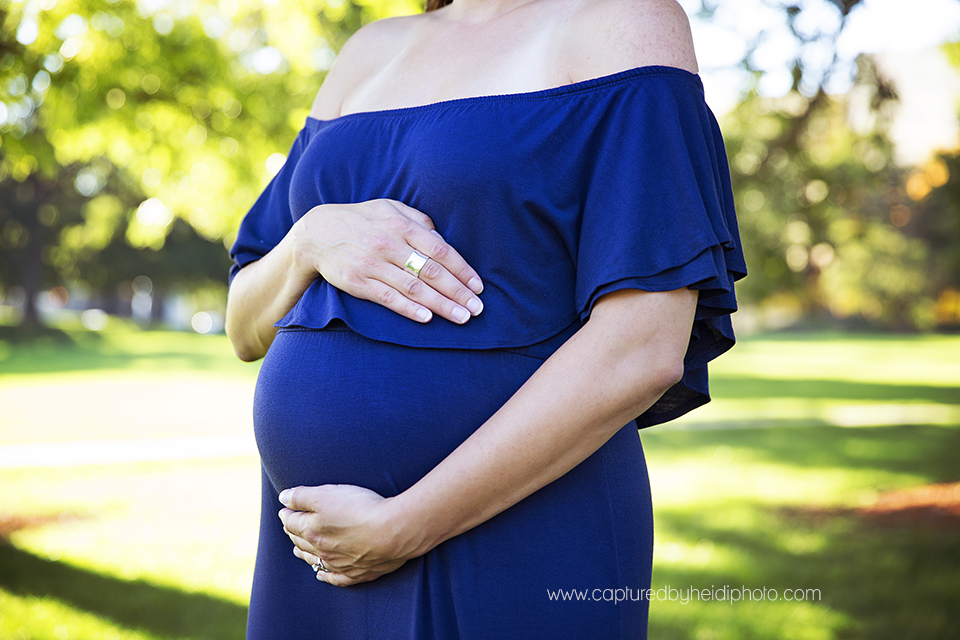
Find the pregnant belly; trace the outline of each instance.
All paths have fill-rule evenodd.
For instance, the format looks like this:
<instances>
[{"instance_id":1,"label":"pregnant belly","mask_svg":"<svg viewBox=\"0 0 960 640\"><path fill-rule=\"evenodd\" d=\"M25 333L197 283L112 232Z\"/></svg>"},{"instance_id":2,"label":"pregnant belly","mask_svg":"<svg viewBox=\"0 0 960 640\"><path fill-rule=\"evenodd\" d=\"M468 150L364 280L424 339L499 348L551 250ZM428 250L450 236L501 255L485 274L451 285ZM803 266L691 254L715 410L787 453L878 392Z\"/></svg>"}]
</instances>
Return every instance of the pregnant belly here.
<instances>
[{"instance_id":1,"label":"pregnant belly","mask_svg":"<svg viewBox=\"0 0 960 640\"><path fill-rule=\"evenodd\" d=\"M279 331L263 363L257 383L254 407L255 434L264 468L277 491L296 485L349 484L364 486L388 497L404 491L441 461L501 407L533 373L543 360L512 351L490 350L419 349L370 340L346 328L320 330L287 329Z\"/></svg>"}]
</instances>

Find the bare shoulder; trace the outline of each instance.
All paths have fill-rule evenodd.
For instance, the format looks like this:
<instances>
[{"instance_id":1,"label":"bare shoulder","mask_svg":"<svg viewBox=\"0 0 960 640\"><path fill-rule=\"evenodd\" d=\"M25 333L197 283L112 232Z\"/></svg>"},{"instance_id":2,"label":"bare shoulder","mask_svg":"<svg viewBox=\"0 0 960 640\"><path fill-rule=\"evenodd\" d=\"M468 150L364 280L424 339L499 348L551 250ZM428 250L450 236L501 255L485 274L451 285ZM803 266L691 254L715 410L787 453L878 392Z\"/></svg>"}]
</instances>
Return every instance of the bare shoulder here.
<instances>
[{"instance_id":1,"label":"bare shoulder","mask_svg":"<svg viewBox=\"0 0 960 640\"><path fill-rule=\"evenodd\" d=\"M410 40L412 34L422 20L422 14L382 19L368 24L356 31L342 47L332 67L328 72L313 104L310 116L320 119L330 119L338 117L344 98L359 84L382 67L402 50Z\"/></svg>"},{"instance_id":2,"label":"bare shoulder","mask_svg":"<svg viewBox=\"0 0 960 640\"><path fill-rule=\"evenodd\" d=\"M607 75L631 68L654 65L677 67L697 74L698 68L688 18L681 6L674 0L586 0L577 7L575 19L570 21L571 29L565 38L574 80L580 80Z\"/></svg>"}]
</instances>

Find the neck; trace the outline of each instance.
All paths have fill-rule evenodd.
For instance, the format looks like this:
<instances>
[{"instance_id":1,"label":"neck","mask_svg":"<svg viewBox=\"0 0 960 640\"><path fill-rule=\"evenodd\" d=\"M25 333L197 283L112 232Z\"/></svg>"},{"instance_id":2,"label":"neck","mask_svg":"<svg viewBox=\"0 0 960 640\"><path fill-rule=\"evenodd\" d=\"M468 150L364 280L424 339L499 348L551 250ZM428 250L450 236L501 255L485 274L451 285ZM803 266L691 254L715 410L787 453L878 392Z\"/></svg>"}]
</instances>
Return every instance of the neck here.
<instances>
[{"instance_id":1,"label":"neck","mask_svg":"<svg viewBox=\"0 0 960 640\"><path fill-rule=\"evenodd\" d=\"M484 22L494 19L538 1L539 0L456 0L446 8L448 18L455 20L469 22Z\"/></svg>"}]
</instances>

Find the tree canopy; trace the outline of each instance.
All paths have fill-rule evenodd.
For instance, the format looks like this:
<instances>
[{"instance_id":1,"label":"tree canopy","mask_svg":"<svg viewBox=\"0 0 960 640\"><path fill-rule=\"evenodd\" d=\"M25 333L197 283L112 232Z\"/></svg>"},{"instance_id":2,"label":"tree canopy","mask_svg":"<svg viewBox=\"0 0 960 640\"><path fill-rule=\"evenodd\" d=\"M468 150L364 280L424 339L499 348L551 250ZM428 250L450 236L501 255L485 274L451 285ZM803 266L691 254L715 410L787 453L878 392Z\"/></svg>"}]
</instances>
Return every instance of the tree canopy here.
<instances>
[{"instance_id":1,"label":"tree canopy","mask_svg":"<svg viewBox=\"0 0 960 640\"><path fill-rule=\"evenodd\" d=\"M229 245L240 217L284 160L284 153L307 114L314 95L340 44L365 21L418 8L402 0L375 3L331 2L296 3L85 0L67 3L51 1L0 4L0 189L4 204L0 210L0 286L20 285L26 292L28 321L35 319L31 301L40 287L69 282L108 299L138 275L148 275L159 288L224 281L228 264L222 245Z\"/></svg>"}]
</instances>

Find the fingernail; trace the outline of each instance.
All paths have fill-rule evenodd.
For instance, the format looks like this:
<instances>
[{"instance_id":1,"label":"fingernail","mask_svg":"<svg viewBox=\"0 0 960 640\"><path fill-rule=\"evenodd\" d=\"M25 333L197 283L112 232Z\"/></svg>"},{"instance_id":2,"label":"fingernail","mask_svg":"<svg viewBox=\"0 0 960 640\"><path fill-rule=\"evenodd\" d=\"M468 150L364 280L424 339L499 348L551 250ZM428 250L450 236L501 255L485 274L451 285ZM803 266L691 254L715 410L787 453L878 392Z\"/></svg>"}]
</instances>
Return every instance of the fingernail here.
<instances>
[{"instance_id":1,"label":"fingernail","mask_svg":"<svg viewBox=\"0 0 960 640\"><path fill-rule=\"evenodd\" d=\"M288 506L290 491L288 490L283 490L279 495L279 501L286 506Z\"/></svg>"},{"instance_id":2,"label":"fingernail","mask_svg":"<svg viewBox=\"0 0 960 640\"><path fill-rule=\"evenodd\" d=\"M419 308L416 313L418 319L422 322L428 322L431 318L431 312L428 310L423 308Z\"/></svg>"},{"instance_id":3,"label":"fingernail","mask_svg":"<svg viewBox=\"0 0 960 640\"><path fill-rule=\"evenodd\" d=\"M483 285L479 278L473 277L468 281L468 286L474 293L478 294L483 291Z\"/></svg>"},{"instance_id":4,"label":"fingernail","mask_svg":"<svg viewBox=\"0 0 960 640\"><path fill-rule=\"evenodd\" d=\"M431 231L430 232L442 240L443 240L443 237L435 229L431 229Z\"/></svg>"},{"instance_id":5,"label":"fingernail","mask_svg":"<svg viewBox=\"0 0 960 640\"><path fill-rule=\"evenodd\" d=\"M461 307L457 307L452 314L457 322L461 324L465 323L469 319L470 315L469 312Z\"/></svg>"},{"instance_id":6,"label":"fingernail","mask_svg":"<svg viewBox=\"0 0 960 640\"><path fill-rule=\"evenodd\" d=\"M473 316L476 316L480 314L483 308L482 302L478 298L469 299L466 305Z\"/></svg>"}]
</instances>

